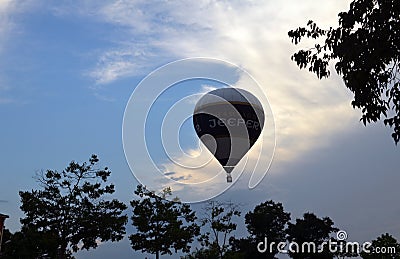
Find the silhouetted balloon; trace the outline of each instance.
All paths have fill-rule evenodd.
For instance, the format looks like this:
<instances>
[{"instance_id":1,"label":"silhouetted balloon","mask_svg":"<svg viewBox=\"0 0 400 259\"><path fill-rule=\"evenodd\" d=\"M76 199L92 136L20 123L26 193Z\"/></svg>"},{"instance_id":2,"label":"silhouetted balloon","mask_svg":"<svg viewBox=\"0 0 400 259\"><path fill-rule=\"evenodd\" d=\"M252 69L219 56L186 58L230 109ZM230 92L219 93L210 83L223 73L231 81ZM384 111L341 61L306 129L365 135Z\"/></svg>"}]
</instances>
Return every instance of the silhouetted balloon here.
<instances>
[{"instance_id":1,"label":"silhouetted balloon","mask_svg":"<svg viewBox=\"0 0 400 259\"><path fill-rule=\"evenodd\" d=\"M234 167L254 144L260 135L264 124L264 112L261 104L255 96L246 90L235 88L220 88L207 93L197 102L194 112L193 119L195 130L198 136L207 148L213 153L215 157L224 168L227 173L227 182L231 182L232 178L230 174Z\"/></svg>"}]
</instances>

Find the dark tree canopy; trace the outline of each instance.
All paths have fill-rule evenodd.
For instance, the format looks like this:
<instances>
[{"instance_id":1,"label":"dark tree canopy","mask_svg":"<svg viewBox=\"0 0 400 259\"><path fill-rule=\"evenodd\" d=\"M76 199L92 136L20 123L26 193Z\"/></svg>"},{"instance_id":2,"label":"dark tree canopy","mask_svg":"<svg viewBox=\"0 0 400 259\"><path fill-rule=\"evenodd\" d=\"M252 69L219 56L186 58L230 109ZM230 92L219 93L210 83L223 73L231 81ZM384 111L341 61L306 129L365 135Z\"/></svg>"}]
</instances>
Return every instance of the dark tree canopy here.
<instances>
[{"instance_id":1,"label":"dark tree canopy","mask_svg":"<svg viewBox=\"0 0 400 259\"><path fill-rule=\"evenodd\" d=\"M376 239L372 241L372 245L369 249L371 253L362 252L360 256L364 259L377 259L375 258L384 259L400 259L400 245L396 239L392 236L387 233L382 235Z\"/></svg>"},{"instance_id":2,"label":"dark tree canopy","mask_svg":"<svg viewBox=\"0 0 400 259\"><path fill-rule=\"evenodd\" d=\"M35 229L30 229L26 227L22 227L21 231L16 232L12 234L7 230L3 240L2 251L0 258L8 259L21 258L27 259L46 258L57 258L58 254L59 238L57 234L50 231L42 231L40 232Z\"/></svg>"},{"instance_id":3,"label":"dark tree canopy","mask_svg":"<svg viewBox=\"0 0 400 259\"><path fill-rule=\"evenodd\" d=\"M25 214L25 218L20 219L23 226L32 231L43 234L51 234L57 236L58 243L59 257L63 258L70 254L71 250L75 252L81 249L97 248L99 241L117 241L122 239L125 232L125 225L127 221L127 216L122 214L127 207L121 202L115 199L110 200L106 199L108 195L114 193L114 184L105 184L111 173L107 167L103 169L95 169L99 160L96 155L92 155L88 163L77 163L73 161L61 172L48 170L37 175L37 179L42 188L38 190L26 191L21 191L20 194L22 204L21 209Z\"/></svg>"},{"instance_id":4,"label":"dark tree canopy","mask_svg":"<svg viewBox=\"0 0 400 259\"><path fill-rule=\"evenodd\" d=\"M277 243L286 241L286 226L290 219L290 213L284 211L282 204L269 200L256 206L253 211L248 212L245 216L245 221L247 229L250 234L250 237L239 239L231 239L232 249L233 250L241 254L243 258L266 258L273 259L278 252L277 247L276 246L272 247L272 251L269 249L263 253L258 252L257 248L258 242L263 242L266 237L269 243L273 242Z\"/></svg>"},{"instance_id":5,"label":"dark tree canopy","mask_svg":"<svg viewBox=\"0 0 400 259\"><path fill-rule=\"evenodd\" d=\"M352 0L349 11L339 13L339 26L335 28L323 29L318 27L311 19L305 27L300 27L288 33L294 44L298 44L302 38L322 39L309 49L303 49L294 54L292 58L300 68L307 68L319 78L330 76L329 65L330 61L334 62L336 71L342 78L347 88L353 92L352 107L361 109L362 113L361 121L365 124L383 119L384 124L393 129L392 137L397 145L400 140L400 84L399 80L400 44L400 0Z\"/></svg>"},{"instance_id":6,"label":"dark tree canopy","mask_svg":"<svg viewBox=\"0 0 400 259\"><path fill-rule=\"evenodd\" d=\"M240 217L241 213L238 209L238 205L231 202L223 202L212 200L208 201L203 209L204 213L203 217L201 219L201 226L206 227L207 230L202 234L199 240L203 246L203 250L200 250L200 254L203 253L213 255L210 257L217 258L225 258L225 254L229 251L229 240L231 236L232 232L236 230L237 225L234 221L236 217ZM195 254L194 258L199 257Z\"/></svg>"},{"instance_id":7,"label":"dark tree canopy","mask_svg":"<svg viewBox=\"0 0 400 259\"><path fill-rule=\"evenodd\" d=\"M271 241L279 242L285 239L285 228L290 219L290 213L284 211L283 205L281 203L277 203L271 200L270 200L256 206L253 211L248 212L245 216L245 221L247 228L248 232L253 236L261 240L266 237Z\"/></svg>"},{"instance_id":8,"label":"dark tree canopy","mask_svg":"<svg viewBox=\"0 0 400 259\"><path fill-rule=\"evenodd\" d=\"M338 229L333 226L334 225L333 221L329 217L319 218L313 213L305 213L302 219L296 219L296 223L288 223L287 234L287 240L290 242L295 242L298 244L303 244L309 242L313 242L316 246L316 251L321 247L323 242L327 242L331 239L329 235ZM295 253L289 252L290 256L295 259L325 259L331 259L335 256L331 253L330 254L328 247L324 247L323 253L315 253L307 251L300 251Z\"/></svg>"},{"instance_id":9,"label":"dark tree canopy","mask_svg":"<svg viewBox=\"0 0 400 259\"><path fill-rule=\"evenodd\" d=\"M130 202L133 209L132 224L136 229L136 233L130 235L131 246L135 250L139 250L153 254L158 258L160 254L172 254L172 248L176 252L180 250L186 253L190 251L190 244L199 233L199 227L195 222L196 218L195 213L188 204L183 204L177 200L173 201L167 200L166 196L171 194L171 188L164 189L160 195L148 190L143 185L138 185L135 194L140 198Z\"/></svg>"}]
</instances>

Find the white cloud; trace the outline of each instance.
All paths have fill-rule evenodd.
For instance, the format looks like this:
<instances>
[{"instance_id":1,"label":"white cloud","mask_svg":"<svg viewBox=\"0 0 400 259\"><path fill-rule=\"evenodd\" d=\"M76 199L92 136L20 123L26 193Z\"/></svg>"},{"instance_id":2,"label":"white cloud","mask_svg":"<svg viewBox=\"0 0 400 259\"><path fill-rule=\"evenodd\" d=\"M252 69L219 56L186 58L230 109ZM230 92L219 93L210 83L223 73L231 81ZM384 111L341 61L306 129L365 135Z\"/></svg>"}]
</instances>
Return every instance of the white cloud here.
<instances>
[{"instance_id":1,"label":"white cloud","mask_svg":"<svg viewBox=\"0 0 400 259\"><path fill-rule=\"evenodd\" d=\"M13 24L10 18L10 14L14 11L15 7L15 2L11 0L1 0L0 3L0 51L2 50L2 46L7 38L7 35L10 31L13 25Z\"/></svg>"},{"instance_id":2,"label":"white cloud","mask_svg":"<svg viewBox=\"0 0 400 259\"><path fill-rule=\"evenodd\" d=\"M9 41L12 35L19 32L19 29L14 19L16 15L24 12L27 10L32 10L34 6L37 6L43 1L39 0L27 0L23 1L11 0L0 0L0 54L3 49L5 44Z\"/></svg>"},{"instance_id":3,"label":"white cloud","mask_svg":"<svg viewBox=\"0 0 400 259\"><path fill-rule=\"evenodd\" d=\"M315 1L210 1L167 1L157 4L146 1L120 1L98 7L96 17L121 28L126 35L123 44L117 43L116 50L106 51L99 59L99 63L91 74L98 84L113 82L119 78L147 71L157 67L163 60L196 56L206 56L228 60L245 68L253 75L264 89L268 97L275 116L277 139L277 160L294 159L302 153L315 147L329 143L329 136L346 129L349 122L357 118L358 114L351 109L349 95L339 78L334 75L328 80L320 80L306 71L301 71L290 59L290 55L298 48L291 44L287 34L289 30L306 24L309 18L324 26L336 25L337 13L348 8L349 1L324 1L324 5L316 5ZM177 168L170 168L176 172Z\"/></svg>"},{"instance_id":4,"label":"white cloud","mask_svg":"<svg viewBox=\"0 0 400 259\"><path fill-rule=\"evenodd\" d=\"M124 28L125 40L120 47L122 52L144 52L148 62L153 63L162 56L186 57L195 56L208 56L227 59L236 63L243 64L248 68L254 67L255 61L262 59L262 64L275 63L283 63L279 60L282 54L288 56L290 44L287 35L288 30L305 23L308 17L313 17L324 24L333 24L335 20L337 11L346 6L346 3L337 3L337 1L326 1L323 6L314 7L315 1L282 1L278 3L266 2L255 2L239 1L235 2L223 1L170 1L156 4L148 1L125 1L121 0L101 6L96 2L97 17L104 21ZM119 51L110 51L106 55L119 57ZM129 55L125 58L141 66L137 60L133 59ZM126 73L115 73L114 80ZM149 57L148 49L154 49ZM285 64L291 61L285 60ZM109 67L106 63L103 67ZM113 66L109 69L114 71ZM109 63L113 63L112 58Z\"/></svg>"},{"instance_id":5,"label":"white cloud","mask_svg":"<svg viewBox=\"0 0 400 259\"><path fill-rule=\"evenodd\" d=\"M201 97L205 94L216 89L217 89L217 87L212 85L203 85L202 84L201 89L197 94L190 96L192 97L187 98L187 101L192 104L196 104Z\"/></svg>"},{"instance_id":6,"label":"white cloud","mask_svg":"<svg viewBox=\"0 0 400 259\"><path fill-rule=\"evenodd\" d=\"M136 58L140 57L140 53L136 51L122 50L113 50L105 53L100 57L96 69L89 73L91 77L95 78L97 84L103 84L111 82L120 77L133 75L135 73L136 69L140 68Z\"/></svg>"},{"instance_id":7,"label":"white cloud","mask_svg":"<svg viewBox=\"0 0 400 259\"><path fill-rule=\"evenodd\" d=\"M34 4L38 4L41 0L28 0L24 1L8 0L0 0L0 61L0 66L6 67L8 65L1 57L3 55L7 54L6 51L7 45L11 44L14 36L20 33L20 28L16 22L15 17L19 14L33 8L31 8ZM6 96L6 92L12 88L8 83L7 76L4 71L0 71L0 104L6 104L20 102L13 98Z\"/></svg>"}]
</instances>

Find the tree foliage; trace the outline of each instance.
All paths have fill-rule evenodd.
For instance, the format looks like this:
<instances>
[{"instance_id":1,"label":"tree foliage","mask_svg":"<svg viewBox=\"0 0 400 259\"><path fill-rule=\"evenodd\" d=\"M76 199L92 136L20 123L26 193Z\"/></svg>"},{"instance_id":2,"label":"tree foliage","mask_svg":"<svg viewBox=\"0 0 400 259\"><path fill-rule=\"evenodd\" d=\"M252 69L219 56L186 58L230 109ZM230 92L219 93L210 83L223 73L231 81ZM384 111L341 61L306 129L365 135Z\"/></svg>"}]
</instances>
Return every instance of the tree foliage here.
<instances>
[{"instance_id":1,"label":"tree foliage","mask_svg":"<svg viewBox=\"0 0 400 259\"><path fill-rule=\"evenodd\" d=\"M308 242L313 242L316 246L316 250L320 249L323 242L328 242L330 239L330 234L339 229L333 227L334 223L329 217L319 218L313 213L305 213L302 219L296 219L296 222L294 223L289 222L287 230L287 238L289 242L294 242L300 245L304 244ZM329 251L328 247L324 247L323 252L321 253L316 253L311 250L309 251L301 251L301 249L297 252L293 253L289 252L290 256L295 259L314 259L332 258L335 256Z\"/></svg>"},{"instance_id":2,"label":"tree foliage","mask_svg":"<svg viewBox=\"0 0 400 259\"><path fill-rule=\"evenodd\" d=\"M68 256L71 251L75 252L81 249L97 248L99 242L121 240L125 232L125 225L128 217L122 213L127 208L125 204L115 199L106 199L108 195L114 193L114 184L105 184L111 173L107 167L103 169L95 169L99 160L96 155L92 155L88 163L78 163L73 161L61 172L50 170L38 174L37 179L42 189L29 191L20 191L20 195L22 204L20 208L25 213L25 217L20 220L25 228L43 235L51 233L57 237L59 256L63 258Z\"/></svg>"},{"instance_id":3,"label":"tree foliage","mask_svg":"<svg viewBox=\"0 0 400 259\"><path fill-rule=\"evenodd\" d=\"M261 240L266 237L271 241L279 242L285 239L285 228L290 219L290 213L284 211L283 205L281 203L277 203L271 200L270 200L256 206L253 211L248 212L245 216L245 221L247 228L248 232L254 237Z\"/></svg>"},{"instance_id":4,"label":"tree foliage","mask_svg":"<svg viewBox=\"0 0 400 259\"><path fill-rule=\"evenodd\" d=\"M360 256L364 259L400 259L400 245L396 239L392 236L387 233L382 235L376 239L372 241L372 245L369 249L371 253L362 252Z\"/></svg>"},{"instance_id":5,"label":"tree foliage","mask_svg":"<svg viewBox=\"0 0 400 259\"><path fill-rule=\"evenodd\" d=\"M350 258L359 257L360 249L355 245L348 245L346 240L335 240L337 239L333 240L336 242L336 251L334 252L335 258L342 259Z\"/></svg>"},{"instance_id":6,"label":"tree foliage","mask_svg":"<svg viewBox=\"0 0 400 259\"><path fill-rule=\"evenodd\" d=\"M221 258L217 247L216 246L214 242L207 247L204 247L204 246L199 249L197 248L191 253L181 257L183 259L202 259L217 258ZM225 258L232 258L230 257L222 257Z\"/></svg>"},{"instance_id":7,"label":"tree foliage","mask_svg":"<svg viewBox=\"0 0 400 259\"><path fill-rule=\"evenodd\" d=\"M245 223L250 236L239 239L232 238L230 242L232 245L232 250L240 254L244 258L268 258L273 259L278 252L277 247L274 245L272 252L268 249L263 253L258 252L257 248L258 242L264 242L266 237L270 245L273 242L277 243L286 241L286 226L290 219L290 213L284 211L282 204L270 200L262 203L256 206L253 211L248 212L245 216Z\"/></svg>"},{"instance_id":8,"label":"tree foliage","mask_svg":"<svg viewBox=\"0 0 400 259\"><path fill-rule=\"evenodd\" d=\"M229 238L231 237L231 233L236 229L237 225L234 221L234 217L240 217L241 213L238 209L237 205L231 202L222 202L211 200L206 205L203 209L204 215L201 219L201 226L208 229L201 236L199 240L203 247L203 253L207 253L211 254L215 258L223 258L229 247Z\"/></svg>"},{"instance_id":9,"label":"tree foliage","mask_svg":"<svg viewBox=\"0 0 400 259\"><path fill-rule=\"evenodd\" d=\"M28 259L45 258L57 258L58 255L59 239L57 234L50 231L43 231L39 232L35 229L30 229L24 226L21 230L16 232L12 235L7 229L5 237L3 241L1 258L7 259L20 258Z\"/></svg>"},{"instance_id":10,"label":"tree foliage","mask_svg":"<svg viewBox=\"0 0 400 259\"><path fill-rule=\"evenodd\" d=\"M282 204L269 200L256 206L253 211L248 212L245 216L245 221L247 229L250 234L247 238L231 241L235 244L236 250L241 251L245 258L274 258L278 251L275 245L272 251L268 250L262 254L257 251L257 244L267 238L269 244L270 243L275 242L276 244L286 240L286 226L290 219L290 213L285 212Z\"/></svg>"},{"instance_id":11,"label":"tree foliage","mask_svg":"<svg viewBox=\"0 0 400 259\"><path fill-rule=\"evenodd\" d=\"M298 44L303 37L323 40L316 42L313 48L300 50L291 57L300 68L306 68L320 79L330 75L329 66L330 61L334 61L336 72L342 77L347 88L353 92L354 98L351 103L353 107L361 109L362 113L361 121L365 124L378 121L382 118L385 125L393 128L392 137L397 145L400 140L400 84L399 80L400 44L400 0L352 0L349 11L339 13L339 26L335 28L323 29L311 20L307 23L307 27L302 27L289 31L288 35L294 44Z\"/></svg>"},{"instance_id":12,"label":"tree foliage","mask_svg":"<svg viewBox=\"0 0 400 259\"><path fill-rule=\"evenodd\" d=\"M164 189L160 195L148 190L143 185L138 185L135 193L139 198L130 202L133 209L132 223L137 232L129 236L133 250L139 250L153 254L158 258L160 254L172 254L172 248L176 252L180 250L186 253L190 251L190 244L199 233L199 226L195 223L196 217L195 213L188 204L183 204L176 199L173 202L165 198L172 193L170 188Z\"/></svg>"}]
</instances>

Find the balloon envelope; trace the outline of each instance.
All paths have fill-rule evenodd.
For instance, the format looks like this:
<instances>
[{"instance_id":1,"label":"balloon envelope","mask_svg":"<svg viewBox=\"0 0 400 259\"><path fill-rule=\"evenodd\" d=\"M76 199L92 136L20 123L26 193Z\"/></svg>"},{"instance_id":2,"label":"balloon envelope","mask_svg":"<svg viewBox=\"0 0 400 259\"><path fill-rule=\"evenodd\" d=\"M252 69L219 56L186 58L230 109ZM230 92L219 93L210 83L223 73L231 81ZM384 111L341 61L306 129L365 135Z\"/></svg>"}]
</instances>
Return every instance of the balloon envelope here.
<instances>
[{"instance_id":1,"label":"balloon envelope","mask_svg":"<svg viewBox=\"0 0 400 259\"><path fill-rule=\"evenodd\" d=\"M198 136L204 144L214 155L219 162L229 174L235 166L254 144L260 135L264 124L264 112L261 104L255 96L246 90L235 88L220 88L207 93L199 99L195 107L193 118L194 127Z\"/></svg>"}]
</instances>

